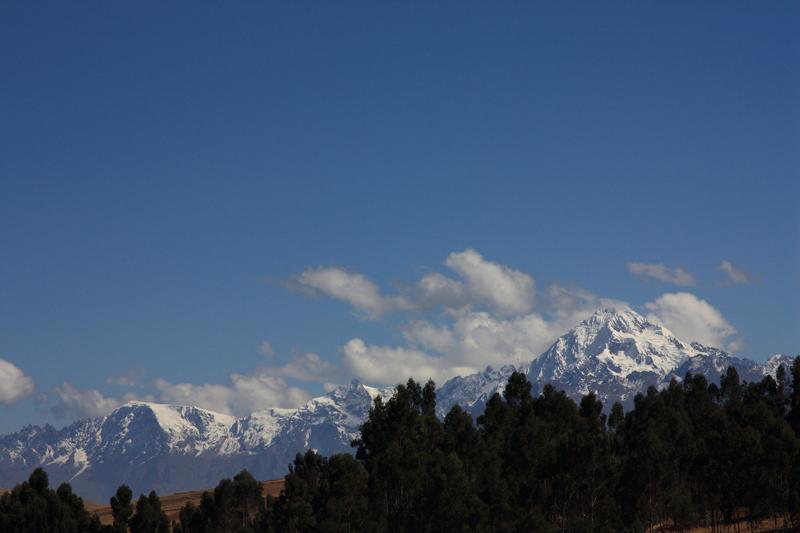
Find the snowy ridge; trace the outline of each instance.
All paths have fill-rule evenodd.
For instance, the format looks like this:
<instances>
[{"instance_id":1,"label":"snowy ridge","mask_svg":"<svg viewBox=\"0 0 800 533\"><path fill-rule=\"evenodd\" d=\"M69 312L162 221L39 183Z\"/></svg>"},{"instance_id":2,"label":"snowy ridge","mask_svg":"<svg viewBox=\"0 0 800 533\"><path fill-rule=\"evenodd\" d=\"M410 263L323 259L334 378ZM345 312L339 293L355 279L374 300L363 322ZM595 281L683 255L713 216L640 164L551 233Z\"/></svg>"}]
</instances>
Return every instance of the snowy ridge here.
<instances>
[{"instance_id":1,"label":"snowy ridge","mask_svg":"<svg viewBox=\"0 0 800 533\"><path fill-rule=\"evenodd\" d=\"M84 497L104 502L122 482L129 484L136 493L154 489L165 493L211 486L224 476L232 476L244 467L263 480L282 476L296 453L312 447L326 454L351 451L351 442L358 434L359 427L366 417L376 396L390 397L393 388L376 389L354 381L295 409L265 409L240 418L191 406L169 405L135 401L124 404L106 416L77 422L63 429L29 426L16 433L0 437L0 486L12 486L27 478L33 468L40 466L46 467L53 485L68 480Z\"/></svg>"},{"instance_id":2,"label":"snowy ridge","mask_svg":"<svg viewBox=\"0 0 800 533\"><path fill-rule=\"evenodd\" d=\"M464 377L459 376L447 381L437 392L437 405L436 410L438 416L444 417L454 405L459 405L469 413L476 417L481 414L488 399L494 394L503 392L508 379L517 368L512 365L506 365L496 370L489 366L482 372ZM527 372L528 368L523 366L520 371Z\"/></svg>"},{"instance_id":3,"label":"snowy ridge","mask_svg":"<svg viewBox=\"0 0 800 533\"><path fill-rule=\"evenodd\" d=\"M540 393L545 384L550 383L575 399L594 391L607 408L615 401L621 401L629 407L637 393L645 391L649 386L664 387L673 379L680 382L687 373L702 374L711 382L717 382L729 366L734 366L744 381L758 381L768 374L774 377L779 365L790 366L792 361L790 357L778 354L762 364L730 355L719 349L681 340L665 327L652 323L630 308L621 310L601 309L559 338L543 353L528 365L522 366L517 370L527 373L535 394ZM507 380L514 367L509 366L497 371L489 368L480 373L451 379L439 389L437 411L442 417L452 405L459 404L474 416L480 414L487 399L496 392L502 393Z\"/></svg>"},{"instance_id":4,"label":"snowy ridge","mask_svg":"<svg viewBox=\"0 0 800 533\"><path fill-rule=\"evenodd\" d=\"M763 368L764 375L769 375L775 378L779 367L784 365L788 377L793 363L793 358L787 355L781 354L776 354L772 356L764 363Z\"/></svg>"},{"instance_id":5,"label":"snowy ridge","mask_svg":"<svg viewBox=\"0 0 800 533\"><path fill-rule=\"evenodd\" d=\"M65 428L28 426L13 434L0 436L0 486L12 486L27 478L35 466L45 466L54 485L68 480L79 493L93 501L106 501L121 483L126 483L137 493L151 490L166 493L209 487L247 467L256 478L269 479L283 476L296 453L312 448L326 455L353 451L351 445L377 396L390 397L394 389L370 387L354 381L295 409L266 408L240 418L195 407L131 401L103 417L79 421ZM548 382L577 400L592 390L607 408L616 400L630 405L635 395L650 386L664 387L673 379L681 381L687 373L701 374L714 383L729 366L734 366L745 381L759 380L766 375L774 376L781 365L791 366L792 358L777 353L763 364L732 356L719 349L681 340L664 327L651 323L631 309L616 311L602 309L559 338L535 360L517 367L510 365L448 380L437 390L437 414L443 418L454 405L459 405L475 417L482 413L488 399L495 393L502 393L512 371L527 373L537 395Z\"/></svg>"},{"instance_id":6,"label":"snowy ridge","mask_svg":"<svg viewBox=\"0 0 800 533\"><path fill-rule=\"evenodd\" d=\"M541 387L548 382L576 397L594 391L603 402L620 400L628 403L634 395L652 385L656 386L672 371L688 359L701 354L694 346L679 339L670 331L662 326L651 323L630 308L618 311L601 309L559 339L530 365L530 379Z\"/></svg>"}]
</instances>

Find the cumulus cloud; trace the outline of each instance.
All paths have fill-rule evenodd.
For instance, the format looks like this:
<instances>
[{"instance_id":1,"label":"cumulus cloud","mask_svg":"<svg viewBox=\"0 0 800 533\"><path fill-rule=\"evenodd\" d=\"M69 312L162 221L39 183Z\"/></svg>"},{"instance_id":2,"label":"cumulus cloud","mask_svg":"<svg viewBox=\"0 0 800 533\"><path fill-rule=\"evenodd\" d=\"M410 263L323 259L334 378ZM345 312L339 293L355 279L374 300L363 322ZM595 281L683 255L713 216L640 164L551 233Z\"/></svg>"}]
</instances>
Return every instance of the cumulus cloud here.
<instances>
[{"instance_id":1,"label":"cumulus cloud","mask_svg":"<svg viewBox=\"0 0 800 533\"><path fill-rule=\"evenodd\" d=\"M529 275L501 264L486 260L481 254L471 248L460 252L454 252L448 255L445 265L454 271L461 279L457 280L438 273L427 274L417 283L420 294L420 303L427 306L438 305L453 308L466 305L483 305L496 313L506 316L522 314L532 310L535 296L535 283L533 278Z\"/></svg>"},{"instance_id":2,"label":"cumulus cloud","mask_svg":"<svg viewBox=\"0 0 800 533\"><path fill-rule=\"evenodd\" d=\"M446 353L452 350L456 343L455 335L451 329L446 325L438 325L425 320L416 320L407 324L403 329L402 334L406 341L410 343L433 351L439 353Z\"/></svg>"},{"instance_id":3,"label":"cumulus cloud","mask_svg":"<svg viewBox=\"0 0 800 533\"><path fill-rule=\"evenodd\" d=\"M421 379L431 377L439 383L456 375L464 375L482 370L488 365L496 367L508 364L525 364L536 358L559 336L593 313L598 307L623 308L627 306L625 302L601 298L585 290L552 285L546 292L542 303L547 312L536 312L510 317L497 316L487 311L476 311L470 308L463 308L443 314L438 320L412 320L402 325L402 334L407 346L383 346L369 344L359 338L353 339L346 344L343 350L345 364L350 372L363 380L383 384L393 384L405 374Z\"/></svg>"},{"instance_id":4,"label":"cumulus cloud","mask_svg":"<svg viewBox=\"0 0 800 533\"><path fill-rule=\"evenodd\" d=\"M343 348L344 359L350 370L357 376L369 383L380 384L393 384L404 381L410 376L424 383L429 378L441 382L452 376L453 369L449 368L445 358L430 355L420 350L404 347L392 347L366 344L361 338L354 338L347 342ZM476 369L470 368L454 369L459 373L472 373Z\"/></svg>"},{"instance_id":5,"label":"cumulus cloud","mask_svg":"<svg viewBox=\"0 0 800 533\"><path fill-rule=\"evenodd\" d=\"M297 407L310 399L309 395L301 389L288 385L284 379L262 372L257 372L251 375L235 374L230 375L230 384L206 384L172 383L160 378L153 382L158 392L158 399L162 402L197 406L218 412L240 416L259 410L276 407Z\"/></svg>"},{"instance_id":6,"label":"cumulus cloud","mask_svg":"<svg viewBox=\"0 0 800 533\"><path fill-rule=\"evenodd\" d=\"M411 307L411 303L403 296L390 297L382 295L377 285L362 274L348 271L338 267L320 267L308 269L303 272L294 280L296 286L302 290L311 294L323 295L347 302L363 313L364 317L370 319L376 319L389 311L399 309L407 309Z\"/></svg>"},{"instance_id":7,"label":"cumulus cloud","mask_svg":"<svg viewBox=\"0 0 800 533\"><path fill-rule=\"evenodd\" d=\"M460 359L473 368L481 369L487 365L500 366L507 364L518 364L530 362L543 352L557 335L551 324L542 316L534 313L506 320L495 317L486 312L469 312L459 317L453 324L453 329L458 340L458 349L451 351L451 357Z\"/></svg>"},{"instance_id":8,"label":"cumulus cloud","mask_svg":"<svg viewBox=\"0 0 800 533\"><path fill-rule=\"evenodd\" d=\"M5 404L12 404L21 398L30 394L34 391L34 384L32 379L28 376L19 368L12 363L4 359L0 358L0 403Z\"/></svg>"},{"instance_id":9,"label":"cumulus cloud","mask_svg":"<svg viewBox=\"0 0 800 533\"><path fill-rule=\"evenodd\" d=\"M650 263L644 263L632 261L627 263L627 267L630 272L645 279L650 279L679 286L689 286L694 285L695 279L693 275L685 270L681 267L670 268L662 264Z\"/></svg>"},{"instance_id":10,"label":"cumulus cloud","mask_svg":"<svg viewBox=\"0 0 800 533\"><path fill-rule=\"evenodd\" d=\"M119 398L106 396L96 389L80 389L67 382L55 389L54 396L57 402L49 408L58 418L82 418L106 415L127 401L135 400L196 406L227 414L242 416L258 410L276 407L299 407L311 398L306 391L288 384L282 376L323 382L323 369L329 372L328 379L338 377L331 365L314 354L299 354L284 366L277 369L263 368L249 374L231 374L227 383L172 383L162 378L153 380L154 394L128 393Z\"/></svg>"},{"instance_id":11,"label":"cumulus cloud","mask_svg":"<svg viewBox=\"0 0 800 533\"><path fill-rule=\"evenodd\" d=\"M673 332L680 338L690 341L696 341L706 345L723 348L729 351L735 351L741 348L741 340L737 336L737 331L724 317L721 312L704 300L699 298L693 294L685 292L663 294L653 302L649 302L644 305L651 312L647 315L648 320L662 324Z\"/></svg>"},{"instance_id":12,"label":"cumulus cloud","mask_svg":"<svg viewBox=\"0 0 800 533\"><path fill-rule=\"evenodd\" d=\"M350 339L343 348L344 361L349 371L367 382L391 385L410 376L423 381L432 378L440 384L454 376L475 373L490 365L497 367L507 364L520 364L529 362L541 353L557 336L551 324L537 314L525 315L511 319L500 319L484 311L464 310L454 317L451 324L437 324L427 321L415 321L407 325L403 331L403 336L410 345L397 347L368 344L359 338Z\"/></svg>"},{"instance_id":13,"label":"cumulus cloud","mask_svg":"<svg viewBox=\"0 0 800 533\"><path fill-rule=\"evenodd\" d=\"M735 284L746 284L750 282L750 277L745 271L736 267L730 262L726 260L722 260L719 267L727 276L729 281Z\"/></svg>"},{"instance_id":14,"label":"cumulus cloud","mask_svg":"<svg viewBox=\"0 0 800 533\"><path fill-rule=\"evenodd\" d=\"M529 312L533 307L535 295L535 280L529 275L501 264L486 260L481 254L471 248L463 251L450 253L443 264L457 274L457 279L435 271L424 275L413 288L402 294L391 296L382 294L378 285L362 274L348 271L338 267L322 266L306 270L296 277L290 285L306 293L326 296L350 303L367 319L377 319L389 312L429 309L440 306L449 309L457 309L468 306L482 306L499 315L510 316Z\"/></svg>"},{"instance_id":15,"label":"cumulus cloud","mask_svg":"<svg viewBox=\"0 0 800 533\"><path fill-rule=\"evenodd\" d=\"M105 415L112 411L123 403L121 400L105 396L96 389L80 389L68 382L64 382L61 386L55 387L55 394L58 400L57 404L51 406L52 413L59 418L76 418L95 417Z\"/></svg>"},{"instance_id":16,"label":"cumulus cloud","mask_svg":"<svg viewBox=\"0 0 800 533\"><path fill-rule=\"evenodd\" d=\"M323 383L329 381L339 379L340 370L333 364L321 358L318 354L310 352L295 354L285 365L278 367L271 367L264 370L264 372L274 376L297 379L302 381L317 382Z\"/></svg>"},{"instance_id":17,"label":"cumulus cloud","mask_svg":"<svg viewBox=\"0 0 800 533\"><path fill-rule=\"evenodd\" d=\"M630 306L627 302L616 299L601 297L585 289L579 287L559 285L554 283L549 286L546 292L546 306L549 316L550 327L559 336L590 316L599 308L621 310Z\"/></svg>"}]
</instances>

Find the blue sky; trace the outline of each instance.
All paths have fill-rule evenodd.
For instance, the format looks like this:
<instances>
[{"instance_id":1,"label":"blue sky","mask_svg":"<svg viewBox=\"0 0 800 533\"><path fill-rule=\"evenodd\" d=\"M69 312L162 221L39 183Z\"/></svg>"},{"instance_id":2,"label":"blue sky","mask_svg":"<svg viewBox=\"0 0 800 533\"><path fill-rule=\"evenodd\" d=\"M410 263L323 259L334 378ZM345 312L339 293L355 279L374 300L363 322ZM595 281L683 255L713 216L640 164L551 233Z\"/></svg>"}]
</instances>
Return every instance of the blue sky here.
<instances>
[{"instance_id":1,"label":"blue sky","mask_svg":"<svg viewBox=\"0 0 800 533\"><path fill-rule=\"evenodd\" d=\"M57 3L0 5L0 362L0 432L29 423L63 423L101 412L131 397L194 402L235 413L266 404L292 405L352 377L381 382L406 371L443 377L464 368L527 357L598 305L623 302L668 324L677 334L714 342L753 359L800 351L800 36L800 5L791 2L621 3L394 3L257 3L234 5L86 3L79 6Z\"/></svg>"}]
</instances>

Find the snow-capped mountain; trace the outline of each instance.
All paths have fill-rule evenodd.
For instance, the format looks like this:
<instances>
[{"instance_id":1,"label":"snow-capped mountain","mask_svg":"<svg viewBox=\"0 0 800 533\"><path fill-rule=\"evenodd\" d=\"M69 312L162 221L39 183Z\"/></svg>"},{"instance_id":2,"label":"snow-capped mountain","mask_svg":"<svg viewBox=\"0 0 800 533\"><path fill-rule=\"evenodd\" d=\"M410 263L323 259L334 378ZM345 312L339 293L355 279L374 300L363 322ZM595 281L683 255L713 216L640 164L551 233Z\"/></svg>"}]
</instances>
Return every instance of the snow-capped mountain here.
<instances>
[{"instance_id":1,"label":"snow-capped mountain","mask_svg":"<svg viewBox=\"0 0 800 533\"><path fill-rule=\"evenodd\" d=\"M91 500L106 501L121 483L129 484L135 493L152 490L167 493L213 486L223 477L230 477L245 467L258 478L269 479L284 475L295 454L310 448L329 454L348 451L376 395L390 396L393 389L376 389L354 382L315 399L298 409L268 409L239 418L194 407L138 402L127 403L106 416L77 422L61 430L49 426L39 427L29 426L16 433L0 437L0 486L12 486L26 478L35 467L42 466L47 470L53 485L68 480L78 493Z\"/></svg>"},{"instance_id":2,"label":"snow-capped mountain","mask_svg":"<svg viewBox=\"0 0 800 533\"><path fill-rule=\"evenodd\" d=\"M764 365L750 360L732 356L721 350L694 342L692 346L698 354L686 360L664 378L663 383L668 384L670 380L675 379L680 382L689 373L696 375L701 374L710 382L719 383L721 377L727 370L732 365L737 371L741 380L750 382L759 381L768 373Z\"/></svg>"},{"instance_id":3,"label":"snow-capped mountain","mask_svg":"<svg viewBox=\"0 0 800 533\"><path fill-rule=\"evenodd\" d=\"M436 411L438 416L444 417L454 405L459 405L474 417L479 416L483 411L487 400L495 393L502 393L509 378L516 369L513 365L506 365L496 370L489 366L482 372L463 377L459 376L452 378L437 390L437 402ZM527 371L523 367L521 371Z\"/></svg>"},{"instance_id":4,"label":"snow-capped mountain","mask_svg":"<svg viewBox=\"0 0 800 533\"><path fill-rule=\"evenodd\" d=\"M559 389L563 389L573 396L582 396L594 390L604 403L619 400L626 402L631 400L635 394L651 386L658 386L669 373L690 358L702 354L694 346L677 338L672 332L662 326L651 323L630 308L618 311L602 309L561 337L530 365L530 378L538 390L546 383L551 383Z\"/></svg>"},{"instance_id":5,"label":"snow-capped mountain","mask_svg":"<svg viewBox=\"0 0 800 533\"><path fill-rule=\"evenodd\" d=\"M376 389L354 381L295 409L266 409L238 418L194 407L137 402L126 403L105 417L80 421L62 429L28 426L16 433L0 437L0 486L9 487L25 479L36 466L45 466L54 485L68 480L78 493L91 500L106 501L121 483L129 484L135 493L153 490L163 493L207 488L245 468L262 480L283 476L296 453L312 448L326 455L352 451L350 444L378 394L388 399L394 388ZM736 367L742 379L751 382L776 373L780 365L791 366L792 358L777 354L762 364L729 355L718 349L684 341L662 326L650 322L630 308L619 311L600 310L555 341L543 354L521 367L505 366L451 379L437 390L437 413L442 417L457 403L474 416L483 412L486 401L495 393L501 393L514 369L527 373L536 394L549 382L576 399L593 390L608 408L617 399L629 405L635 395L650 386L664 387L672 379L682 380L688 371L716 382L729 365Z\"/></svg>"},{"instance_id":6,"label":"snow-capped mountain","mask_svg":"<svg viewBox=\"0 0 800 533\"><path fill-rule=\"evenodd\" d=\"M764 375L769 375L775 378L777 373L778 368L782 366L785 367L786 374L788 377L792 366L794 358L783 354L776 354L767 359L763 366Z\"/></svg>"},{"instance_id":7,"label":"snow-capped mountain","mask_svg":"<svg viewBox=\"0 0 800 533\"><path fill-rule=\"evenodd\" d=\"M673 379L681 381L687 372L704 375L709 381L718 383L721 374L730 366L734 366L744 381L757 381L768 375L774 376L779 365L791 366L792 358L777 354L763 364L732 356L719 349L681 340L665 327L652 323L631 309L615 310L601 309L559 338L543 353L529 364L521 366L518 370L527 374L536 395L548 382L577 400L592 390L607 407L619 400L629 408L636 393L645 391L649 386L664 387ZM502 392L508 377L515 368L509 366L497 371L489 367L484 372L449 380L439 389L437 411L442 416L453 404L459 404L475 416L481 412L486 401L494 392Z\"/></svg>"}]
</instances>

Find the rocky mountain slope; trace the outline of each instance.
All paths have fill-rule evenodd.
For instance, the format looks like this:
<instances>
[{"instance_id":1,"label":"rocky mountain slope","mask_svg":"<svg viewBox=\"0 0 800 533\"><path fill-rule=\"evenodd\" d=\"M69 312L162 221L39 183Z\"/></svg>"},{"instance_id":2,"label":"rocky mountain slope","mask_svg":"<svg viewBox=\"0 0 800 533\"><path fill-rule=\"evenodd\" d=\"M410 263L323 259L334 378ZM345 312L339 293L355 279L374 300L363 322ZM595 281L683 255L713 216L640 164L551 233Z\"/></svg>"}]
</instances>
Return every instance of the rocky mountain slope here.
<instances>
[{"instance_id":1,"label":"rocky mountain slope","mask_svg":"<svg viewBox=\"0 0 800 533\"><path fill-rule=\"evenodd\" d=\"M215 486L219 479L231 476L243 468L249 469L259 479L270 479L282 476L298 451L314 448L325 454L351 451L350 445L376 396L391 394L392 389L376 389L355 382L311 401L299 409L271 409L253 413L241 419L194 407L137 402L127 403L106 416L77 422L63 429L29 426L16 433L0 437L0 486L12 486L26 478L36 466L45 466L54 485L64 481L70 482L78 493L91 500L106 501L121 483L127 483L135 493L153 490L165 493Z\"/></svg>"},{"instance_id":2,"label":"rocky mountain slope","mask_svg":"<svg viewBox=\"0 0 800 533\"><path fill-rule=\"evenodd\" d=\"M96 501L106 501L120 483L128 483L136 493L154 489L163 494L212 486L246 467L260 480L282 477L296 453L312 448L324 454L351 451L350 445L376 396L391 397L393 388L376 389L354 381L297 409L267 409L238 418L194 407L131 402L101 418L79 421L63 429L28 426L16 433L0 437L0 486L12 486L26 478L36 466L45 466L54 484L68 480L80 495ZM629 405L635 395L649 386L664 386L672 379L682 380L686 373L702 374L715 383L728 366L735 366L744 380L758 380L767 374L774 375L780 365L792 364L789 356L775 355L763 364L732 356L718 349L684 341L664 327L651 323L629 308L621 311L600 310L555 341L543 354L519 368L534 383L534 394L549 382L576 399L593 390L608 407L617 399ZM502 391L514 367L510 365L448 380L437 392L437 413L443 417L452 406L458 404L477 417L492 394Z\"/></svg>"},{"instance_id":3,"label":"rocky mountain slope","mask_svg":"<svg viewBox=\"0 0 800 533\"><path fill-rule=\"evenodd\" d=\"M743 380L756 381L769 374L774 376L779 365L791 365L791 357L777 354L762 364L730 355L719 349L681 340L665 327L652 323L631 309L615 310L601 309L559 338L543 353L528 364L520 366L517 370L527 374L533 385L533 393L539 393L548 382L577 400L592 390L607 407L617 400L629 407L635 395L650 386L664 387L673 379L681 381L687 372L704 375L709 381L718 382L721 374L730 366L735 366ZM487 399L495 392L502 392L508 377L516 368L507 366L496 371L490 367L480 373L451 379L440 388L437 395L437 411L442 416L453 404L459 404L474 415L480 414Z\"/></svg>"}]
</instances>

